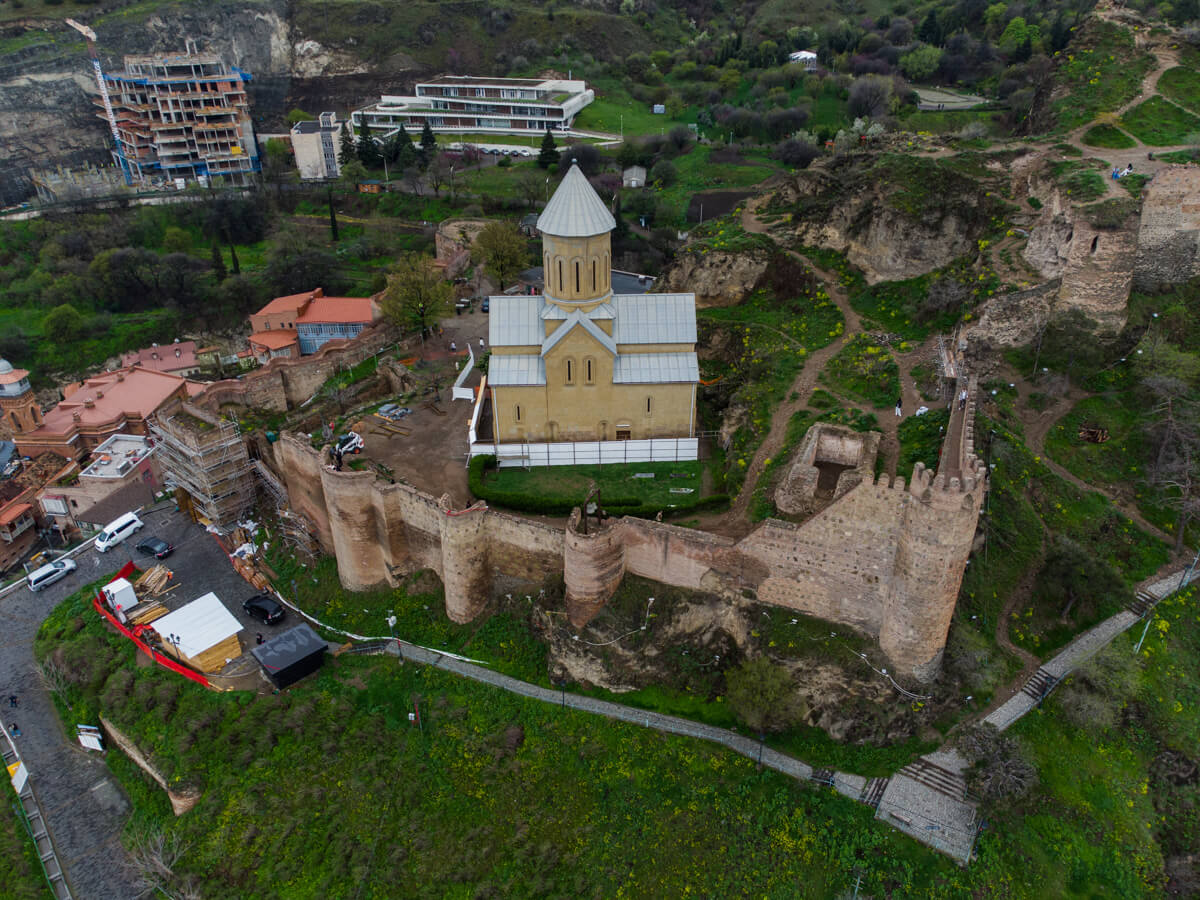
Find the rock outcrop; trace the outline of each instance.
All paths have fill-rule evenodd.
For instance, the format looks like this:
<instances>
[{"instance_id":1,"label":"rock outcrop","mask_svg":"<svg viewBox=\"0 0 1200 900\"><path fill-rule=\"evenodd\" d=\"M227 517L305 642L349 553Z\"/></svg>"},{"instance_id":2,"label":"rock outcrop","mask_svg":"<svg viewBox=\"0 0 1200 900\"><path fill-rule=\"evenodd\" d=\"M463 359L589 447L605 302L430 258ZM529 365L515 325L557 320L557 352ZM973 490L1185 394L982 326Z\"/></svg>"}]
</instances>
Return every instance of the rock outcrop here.
<instances>
[{"instance_id":1,"label":"rock outcrop","mask_svg":"<svg viewBox=\"0 0 1200 900\"><path fill-rule=\"evenodd\" d=\"M754 290L767 268L768 262L765 252L737 253L721 251L710 251L706 253L689 252L681 254L661 278L656 289L665 292L694 292L698 307L730 306L739 304Z\"/></svg>"}]
</instances>

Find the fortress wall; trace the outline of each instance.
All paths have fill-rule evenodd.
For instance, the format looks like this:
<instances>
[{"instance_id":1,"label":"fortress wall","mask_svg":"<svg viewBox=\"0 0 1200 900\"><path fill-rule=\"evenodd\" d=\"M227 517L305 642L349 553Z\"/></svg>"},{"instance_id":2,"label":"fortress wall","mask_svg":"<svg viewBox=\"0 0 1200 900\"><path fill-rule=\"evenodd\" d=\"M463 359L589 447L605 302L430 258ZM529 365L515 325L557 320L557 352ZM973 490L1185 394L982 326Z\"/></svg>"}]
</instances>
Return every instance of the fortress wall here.
<instances>
[{"instance_id":1,"label":"fortress wall","mask_svg":"<svg viewBox=\"0 0 1200 900\"><path fill-rule=\"evenodd\" d=\"M328 509L324 497L321 476L322 468L320 454L303 440L291 433L284 433L274 446L278 472L283 473L290 507L307 518L312 524L323 550L330 553L335 552L330 526Z\"/></svg>"},{"instance_id":2,"label":"fortress wall","mask_svg":"<svg viewBox=\"0 0 1200 900\"><path fill-rule=\"evenodd\" d=\"M1078 309L1098 323L1102 331L1114 333L1124 328L1127 312L1126 308L1133 280L1134 263L1138 248L1138 234L1132 230L1096 230L1080 216L1076 219L1059 292L1059 310Z\"/></svg>"},{"instance_id":3,"label":"fortress wall","mask_svg":"<svg viewBox=\"0 0 1200 900\"><path fill-rule=\"evenodd\" d=\"M487 534L488 519L486 506L481 504L466 510L451 510L445 507L441 522L442 577L445 590L446 611L449 618L456 623L470 622L481 612L490 597L491 575Z\"/></svg>"},{"instance_id":4,"label":"fortress wall","mask_svg":"<svg viewBox=\"0 0 1200 900\"><path fill-rule=\"evenodd\" d=\"M406 484L387 484L375 483L374 489L376 513L379 529L378 542L384 547L392 583L396 583L399 576L424 568L432 569L442 575L442 556L440 546L441 527L440 520L443 514L434 498Z\"/></svg>"},{"instance_id":5,"label":"fortress wall","mask_svg":"<svg viewBox=\"0 0 1200 900\"><path fill-rule=\"evenodd\" d=\"M562 529L539 521L505 513L489 510L487 514L487 529L492 567L497 572L523 581L540 582L564 570L564 533Z\"/></svg>"},{"instance_id":6,"label":"fortress wall","mask_svg":"<svg viewBox=\"0 0 1200 900\"><path fill-rule=\"evenodd\" d=\"M1148 185L1143 202L1132 285L1139 291L1152 292L1173 285L1183 283L1200 274L1200 167L1185 165L1162 168Z\"/></svg>"},{"instance_id":7,"label":"fortress wall","mask_svg":"<svg viewBox=\"0 0 1200 900\"><path fill-rule=\"evenodd\" d=\"M323 467L320 475L340 581L348 590L367 590L389 582L384 546L378 539L381 525L377 520L373 485L376 477L374 472L333 471Z\"/></svg>"},{"instance_id":8,"label":"fortress wall","mask_svg":"<svg viewBox=\"0 0 1200 900\"><path fill-rule=\"evenodd\" d=\"M767 565L770 575L758 585L758 600L853 626L875 636L879 633L883 611L883 601L891 581L903 510L909 499L902 478L890 485L885 475L876 482L864 481L849 491L840 499L800 525L770 519L737 545L739 550Z\"/></svg>"},{"instance_id":9,"label":"fortress wall","mask_svg":"<svg viewBox=\"0 0 1200 900\"><path fill-rule=\"evenodd\" d=\"M712 589L713 585L705 583L705 575L715 568L728 569L733 567L722 565L722 561L733 555L734 542L730 539L700 531L632 517L620 519L617 527L623 544L626 570L631 573L669 584L692 589Z\"/></svg>"},{"instance_id":10,"label":"fortress wall","mask_svg":"<svg viewBox=\"0 0 1200 900\"><path fill-rule=\"evenodd\" d=\"M565 534L563 562L568 618L574 627L581 628L592 619L615 593L625 575L625 557L622 531L616 523L591 524L587 535L579 531L580 511L577 507L571 515Z\"/></svg>"}]
</instances>

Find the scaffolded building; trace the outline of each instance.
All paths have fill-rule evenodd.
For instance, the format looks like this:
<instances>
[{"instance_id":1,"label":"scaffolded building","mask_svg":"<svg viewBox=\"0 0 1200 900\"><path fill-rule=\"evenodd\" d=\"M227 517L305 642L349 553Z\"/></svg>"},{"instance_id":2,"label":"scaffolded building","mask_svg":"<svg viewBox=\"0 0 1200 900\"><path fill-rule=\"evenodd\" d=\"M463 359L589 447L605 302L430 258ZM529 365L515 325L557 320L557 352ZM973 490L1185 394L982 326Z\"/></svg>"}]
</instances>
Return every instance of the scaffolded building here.
<instances>
[{"instance_id":1,"label":"scaffolded building","mask_svg":"<svg viewBox=\"0 0 1200 900\"><path fill-rule=\"evenodd\" d=\"M181 402L160 410L150 429L157 442L159 458L167 484L174 487L182 509L186 508L194 520L212 525L223 533L231 531L253 506L255 499L255 484L252 465L244 442L235 423L220 418L187 402Z\"/></svg>"},{"instance_id":2,"label":"scaffolded building","mask_svg":"<svg viewBox=\"0 0 1200 900\"><path fill-rule=\"evenodd\" d=\"M122 152L135 180L169 182L223 176L240 185L260 168L246 90L251 75L228 65L217 55L197 52L191 41L185 54L164 56L125 56L123 72L103 74L109 87ZM108 120L101 97L95 97L99 117Z\"/></svg>"}]
</instances>

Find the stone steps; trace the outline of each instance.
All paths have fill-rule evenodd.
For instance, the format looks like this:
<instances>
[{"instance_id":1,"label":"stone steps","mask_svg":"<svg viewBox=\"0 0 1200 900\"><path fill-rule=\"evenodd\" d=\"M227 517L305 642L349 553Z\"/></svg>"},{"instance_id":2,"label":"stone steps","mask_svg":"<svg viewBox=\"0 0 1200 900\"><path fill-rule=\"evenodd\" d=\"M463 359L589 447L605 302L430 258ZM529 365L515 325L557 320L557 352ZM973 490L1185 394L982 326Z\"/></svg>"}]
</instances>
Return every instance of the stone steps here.
<instances>
[{"instance_id":1,"label":"stone steps","mask_svg":"<svg viewBox=\"0 0 1200 900\"><path fill-rule=\"evenodd\" d=\"M878 808L879 804L888 785L890 779L886 777L872 778L865 787L862 796L862 802L874 808Z\"/></svg>"},{"instance_id":2,"label":"stone steps","mask_svg":"<svg viewBox=\"0 0 1200 900\"><path fill-rule=\"evenodd\" d=\"M1157 603L1158 599L1148 592L1140 589L1135 595L1134 599L1129 602L1127 608L1140 618L1145 617L1154 607Z\"/></svg>"},{"instance_id":3,"label":"stone steps","mask_svg":"<svg viewBox=\"0 0 1200 900\"><path fill-rule=\"evenodd\" d=\"M1044 668L1039 668L1036 672L1022 688L1020 692L1038 702L1044 699L1058 682L1057 678Z\"/></svg>"},{"instance_id":4,"label":"stone steps","mask_svg":"<svg viewBox=\"0 0 1200 900\"><path fill-rule=\"evenodd\" d=\"M922 758L917 760L900 770L899 774L906 776L936 791L957 801L967 800L967 786L965 778L959 774Z\"/></svg>"}]
</instances>

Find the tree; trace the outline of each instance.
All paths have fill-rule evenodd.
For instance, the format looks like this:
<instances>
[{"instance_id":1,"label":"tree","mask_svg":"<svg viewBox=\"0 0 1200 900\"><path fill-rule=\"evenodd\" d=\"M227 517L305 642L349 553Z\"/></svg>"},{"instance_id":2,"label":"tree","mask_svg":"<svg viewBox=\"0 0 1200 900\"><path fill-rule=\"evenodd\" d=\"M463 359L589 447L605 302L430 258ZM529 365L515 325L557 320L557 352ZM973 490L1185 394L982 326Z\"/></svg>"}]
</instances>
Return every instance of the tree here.
<instances>
[{"instance_id":1,"label":"tree","mask_svg":"<svg viewBox=\"0 0 1200 900\"><path fill-rule=\"evenodd\" d=\"M366 180L368 173L366 168L361 161L355 158L346 163L341 167L340 178L343 183L349 187L356 190L358 184Z\"/></svg>"},{"instance_id":2,"label":"tree","mask_svg":"<svg viewBox=\"0 0 1200 900\"><path fill-rule=\"evenodd\" d=\"M547 179L533 169L525 168L520 171L516 178L516 185L517 191L530 209L534 208L539 200L542 200L548 191Z\"/></svg>"},{"instance_id":3,"label":"tree","mask_svg":"<svg viewBox=\"0 0 1200 900\"><path fill-rule=\"evenodd\" d=\"M437 147L437 142L428 119L425 119L420 140L420 160L422 168L427 167L432 161L435 155Z\"/></svg>"},{"instance_id":4,"label":"tree","mask_svg":"<svg viewBox=\"0 0 1200 900\"><path fill-rule=\"evenodd\" d=\"M344 166L351 160L357 158L357 148L348 121L344 121L341 130L338 160L340 166Z\"/></svg>"},{"instance_id":5,"label":"tree","mask_svg":"<svg viewBox=\"0 0 1200 900\"><path fill-rule=\"evenodd\" d=\"M484 227L477 236L473 248L473 255L477 261L484 263L490 273L494 275L498 282L498 288L502 290L505 283L528 265L528 243L513 224L506 222L493 222Z\"/></svg>"},{"instance_id":6,"label":"tree","mask_svg":"<svg viewBox=\"0 0 1200 900\"><path fill-rule=\"evenodd\" d=\"M913 81L926 81L936 73L939 67L942 55L942 51L936 47L928 45L923 45L901 56L899 64L906 77Z\"/></svg>"},{"instance_id":7,"label":"tree","mask_svg":"<svg viewBox=\"0 0 1200 900\"><path fill-rule=\"evenodd\" d=\"M382 163L382 157L379 146L371 136L365 118L361 123L359 129L359 137L357 147L357 156L359 161L368 169L381 167Z\"/></svg>"},{"instance_id":8,"label":"tree","mask_svg":"<svg viewBox=\"0 0 1200 900\"><path fill-rule=\"evenodd\" d=\"M678 172L674 164L668 160L662 159L657 162L652 168L649 174L651 182L660 184L664 187L668 187L674 184L678 178Z\"/></svg>"},{"instance_id":9,"label":"tree","mask_svg":"<svg viewBox=\"0 0 1200 900\"><path fill-rule=\"evenodd\" d=\"M332 295L341 287L337 274L337 260L320 242L291 227L286 227L275 233L269 241L266 257L265 280L268 286L276 296L300 293L322 287Z\"/></svg>"},{"instance_id":10,"label":"tree","mask_svg":"<svg viewBox=\"0 0 1200 900\"><path fill-rule=\"evenodd\" d=\"M210 246L210 252L211 266L216 282L219 283L225 280L227 272L222 254L218 243L214 242Z\"/></svg>"},{"instance_id":11,"label":"tree","mask_svg":"<svg viewBox=\"0 0 1200 900\"><path fill-rule=\"evenodd\" d=\"M855 80L850 89L848 103L848 111L853 117L878 118L887 112L893 89L891 79L878 76L868 76Z\"/></svg>"},{"instance_id":12,"label":"tree","mask_svg":"<svg viewBox=\"0 0 1200 900\"><path fill-rule=\"evenodd\" d=\"M775 157L785 165L802 169L807 168L813 160L820 156L821 150L807 140L795 139L790 139L784 141L777 146L774 153Z\"/></svg>"},{"instance_id":13,"label":"tree","mask_svg":"<svg viewBox=\"0 0 1200 900\"><path fill-rule=\"evenodd\" d=\"M333 198L332 185L327 190L327 197L328 211L330 223L331 241L335 243L339 242L339 230Z\"/></svg>"},{"instance_id":14,"label":"tree","mask_svg":"<svg viewBox=\"0 0 1200 900\"><path fill-rule=\"evenodd\" d=\"M599 171L602 158L598 149L593 144L574 144L562 151L558 165L558 173L565 175L569 170L573 161L577 161L582 172L586 175L590 176L594 175Z\"/></svg>"},{"instance_id":15,"label":"tree","mask_svg":"<svg viewBox=\"0 0 1200 900\"><path fill-rule=\"evenodd\" d=\"M453 301L453 289L436 267L432 258L415 253L404 254L387 276L387 284L380 297L380 309L392 322L402 329L416 329L422 337L433 323L450 312Z\"/></svg>"},{"instance_id":16,"label":"tree","mask_svg":"<svg viewBox=\"0 0 1200 900\"><path fill-rule=\"evenodd\" d=\"M163 249L169 253L185 253L191 250L192 246L191 235L186 231L176 226L169 226L165 231L162 243Z\"/></svg>"},{"instance_id":17,"label":"tree","mask_svg":"<svg viewBox=\"0 0 1200 900\"><path fill-rule=\"evenodd\" d=\"M1005 805L1027 794L1037 781L1037 773L1024 746L1018 740L999 731L993 724L981 724L969 731L959 740L959 749L971 765L966 774L969 789L990 804Z\"/></svg>"},{"instance_id":18,"label":"tree","mask_svg":"<svg viewBox=\"0 0 1200 900\"><path fill-rule=\"evenodd\" d=\"M440 195L440 189L447 184L454 166L450 158L445 153L438 153L431 161L427 170L426 177L436 196Z\"/></svg>"},{"instance_id":19,"label":"tree","mask_svg":"<svg viewBox=\"0 0 1200 900\"><path fill-rule=\"evenodd\" d=\"M72 341L77 340L87 332L87 322L81 313L69 304L63 304L54 308L43 317L42 328L44 334L53 336L57 339L64 341Z\"/></svg>"},{"instance_id":20,"label":"tree","mask_svg":"<svg viewBox=\"0 0 1200 900\"><path fill-rule=\"evenodd\" d=\"M789 671L764 656L747 661L726 673L728 703L740 722L759 733L784 731L798 720L802 710L795 684Z\"/></svg>"},{"instance_id":21,"label":"tree","mask_svg":"<svg viewBox=\"0 0 1200 900\"><path fill-rule=\"evenodd\" d=\"M282 182L293 172L292 157L292 152L289 145L286 141L276 138L269 138L266 143L263 171L264 180L276 183Z\"/></svg>"},{"instance_id":22,"label":"tree","mask_svg":"<svg viewBox=\"0 0 1200 900\"><path fill-rule=\"evenodd\" d=\"M547 127L545 133L541 146L537 161L538 166L543 169L548 169L558 163L560 155L553 135L549 127Z\"/></svg>"}]
</instances>

